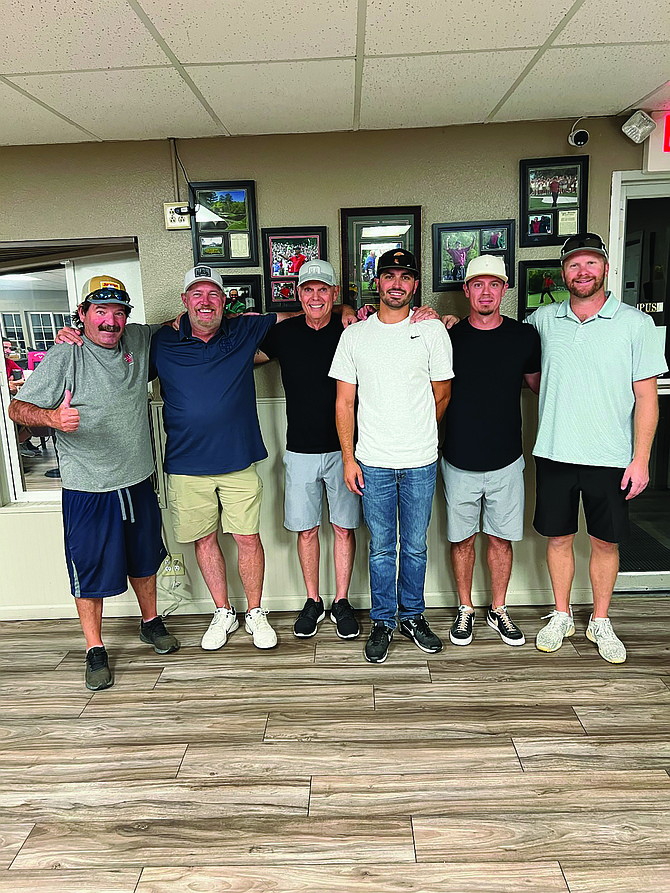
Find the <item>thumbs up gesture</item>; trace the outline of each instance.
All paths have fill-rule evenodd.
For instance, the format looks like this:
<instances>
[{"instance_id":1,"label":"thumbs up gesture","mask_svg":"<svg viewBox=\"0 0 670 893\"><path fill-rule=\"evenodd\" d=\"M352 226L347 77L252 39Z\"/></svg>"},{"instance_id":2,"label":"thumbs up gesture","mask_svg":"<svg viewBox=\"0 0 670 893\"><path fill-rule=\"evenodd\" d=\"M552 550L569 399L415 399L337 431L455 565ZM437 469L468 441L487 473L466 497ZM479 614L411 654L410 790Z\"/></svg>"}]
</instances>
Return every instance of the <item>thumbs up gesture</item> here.
<instances>
[{"instance_id":1,"label":"thumbs up gesture","mask_svg":"<svg viewBox=\"0 0 670 893\"><path fill-rule=\"evenodd\" d=\"M52 425L59 430L66 432L73 432L79 427L80 417L79 411L71 406L72 393L66 389L64 398L60 406L52 411Z\"/></svg>"}]
</instances>

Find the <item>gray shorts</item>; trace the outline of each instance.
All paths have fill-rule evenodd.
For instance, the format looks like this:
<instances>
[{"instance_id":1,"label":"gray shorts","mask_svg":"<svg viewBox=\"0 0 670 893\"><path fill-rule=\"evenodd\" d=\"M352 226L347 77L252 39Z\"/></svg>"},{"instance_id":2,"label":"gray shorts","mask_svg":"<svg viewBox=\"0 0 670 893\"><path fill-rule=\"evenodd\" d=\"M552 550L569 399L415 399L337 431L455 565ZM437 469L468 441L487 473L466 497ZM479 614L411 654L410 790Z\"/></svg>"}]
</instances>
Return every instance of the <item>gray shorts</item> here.
<instances>
[{"instance_id":1,"label":"gray shorts","mask_svg":"<svg viewBox=\"0 0 670 893\"><path fill-rule=\"evenodd\" d=\"M324 486L327 494L330 523L346 529L354 529L360 526L362 520L360 496L350 492L344 482L341 451L313 454L292 452L287 450L284 455L285 475L285 527L289 530L298 532L308 530L320 525L322 516L322 505Z\"/></svg>"},{"instance_id":2,"label":"gray shorts","mask_svg":"<svg viewBox=\"0 0 670 893\"><path fill-rule=\"evenodd\" d=\"M447 537L450 542L462 542L482 529L484 533L510 541L520 541L523 537L524 509L524 487L523 472L525 463L522 456L506 467L489 472L468 471L457 468L441 458L441 470L447 510ZM480 528L480 515L483 523Z\"/></svg>"}]
</instances>

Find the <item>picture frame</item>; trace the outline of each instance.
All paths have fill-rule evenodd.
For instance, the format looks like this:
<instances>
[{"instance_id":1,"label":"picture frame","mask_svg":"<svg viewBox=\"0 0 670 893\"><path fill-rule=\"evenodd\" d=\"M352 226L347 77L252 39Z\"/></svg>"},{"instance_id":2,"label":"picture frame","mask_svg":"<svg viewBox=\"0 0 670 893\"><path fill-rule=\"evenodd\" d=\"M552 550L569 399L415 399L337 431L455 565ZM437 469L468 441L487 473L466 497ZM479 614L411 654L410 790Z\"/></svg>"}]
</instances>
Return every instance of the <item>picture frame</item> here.
<instances>
[{"instance_id":1,"label":"picture frame","mask_svg":"<svg viewBox=\"0 0 670 893\"><path fill-rule=\"evenodd\" d=\"M262 296L261 277L258 273L254 275L234 275L222 276L223 289L226 299L225 312L237 314L247 312L262 313Z\"/></svg>"},{"instance_id":2,"label":"picture frame","mask_svg":"<svg viewBox=\"0 0 670 893\"><path fill-rule=\"evenodd\" d=\"M533 247L545 245L561 245L569 236L587 231L587 214L589 155L520 160L520 224L519 247Z\"/></svg>"},{"instance_id":3,"label":"picture frame","mask_svg":"<svg viewBox=\"0 0 670 893\"><path fill-rule=\"evenodd\" d=\"M515 219L505 219L494 221L478 221L432 224L433 277L433 291L439 292L462 289L468 263L480 254L489 254L502 257L505 263L509 287L515 287Z\"/></svg>"},{"instance_id":4,"label":"picture frame","mask_svg":"<svg viewBox=\"0 0 670 893\"><path fill-rule=\"evenodd\" d=\"M302 310L297 291L297 286L300 267L306 262L317 258L327 260L327 226L303 226L301 227L285 227L263 228L261 232L265 291L265 308L266 312L283 311Z\"/></svg>"},{"instance_id":5,"label":"picture frame","mask_svg":"<svg viewBox=\"0 0 670 893\"><path fill-rule=\"evenodd\" d=\"M189 184L189 204L194 210L191 216L194 263L206 263L215 267L258 267L258 250L255 181L250 180L196 182Z\"/></svg>"},{"instance_id":6,"label":"picture frame","mask_svg":"<svg viewBox=\"0 0 670 893\"><path fill-rule=\"evenodd\" d=\"M521 322L531 313L539 307L545 304L562 302L570 296L561 276L561 263L559 257L550 259L538 259L519 262L518 281L518 318Z\"/></svg>"},{"instance_id":7,"label":"picture frame","mask_svg":"<svg viewBox=\"0 0 670 893\"><path fill-rule=\"evenodd\" d=\"M421 270L421 206L343 208L340 210L341 267L341 291L344 302L357 309L366 304L379 305L379 295L376 288L376 261L385 251L402 248L414 254ZM421 281L411 304L418 307L421 302Z\"/></svg>"}]
</instances>

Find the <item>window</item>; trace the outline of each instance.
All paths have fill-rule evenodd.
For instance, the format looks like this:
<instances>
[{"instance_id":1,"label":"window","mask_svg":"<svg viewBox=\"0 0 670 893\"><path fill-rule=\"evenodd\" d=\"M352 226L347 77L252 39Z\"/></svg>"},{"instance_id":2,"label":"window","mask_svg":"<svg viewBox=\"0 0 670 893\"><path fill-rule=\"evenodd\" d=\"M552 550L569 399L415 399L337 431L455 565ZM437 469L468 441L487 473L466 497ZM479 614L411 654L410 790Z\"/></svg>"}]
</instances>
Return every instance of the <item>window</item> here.
<instances>
[{"instance_id":1,"label":"window","mask_svg":"<svg viewBox=\"0 0 670 893\"><path fill-rule=\"evenodd\" d=\"M21 359L25 358L27 351L26 343L22 321L22 316L20 312L3 312L0 316L2 323L2 337L12 341L14 346L20 353Z\"/></svg>"},{"instance_id":2,"label":"window","mask_svg":"<svg viewBox=\"0 0 670 893\"><path fill-rule=\"evenodd\" d=\"M38 351L47 351L55 342L56 333L64 326L67 313L28 313L31 335L32 349Z\"/></svg>"}]
</instances>

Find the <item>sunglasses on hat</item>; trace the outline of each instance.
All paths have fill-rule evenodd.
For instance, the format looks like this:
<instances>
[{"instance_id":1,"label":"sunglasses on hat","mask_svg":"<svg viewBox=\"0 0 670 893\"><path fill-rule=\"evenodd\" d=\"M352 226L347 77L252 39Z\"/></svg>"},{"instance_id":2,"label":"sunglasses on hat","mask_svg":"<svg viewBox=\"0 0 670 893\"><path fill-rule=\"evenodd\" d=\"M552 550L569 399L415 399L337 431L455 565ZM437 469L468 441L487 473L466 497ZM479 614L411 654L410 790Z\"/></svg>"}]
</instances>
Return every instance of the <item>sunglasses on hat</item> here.
<instances>
[{"instance_id":1,"label":"sunglasses on hat","mask_svg":"<svg viewBox=\"0 0 670 893\"><path fill-rule=\"evenodd\" d=\"M125 290L120 290L110 286L106 286L89 293L85 299L94 303L102 301L107 302L117 301L120 303L128 305L130 302L130 298L128 294Z\"/></svg>"},{"instance_id":2,"label":"sunglasses on hat","mask_svg":"<svg viewBox=\"0 0 670 893\"><path fill-rule=\"evenodd\" d=\"M585 233L570 237L564 242L561 251L561 261L570 254L580 250L590 250L595 251L601 254L606 258L608 257L607 249L602 239L598 234L590 233Z\"/></svg>"}]
</instances>

